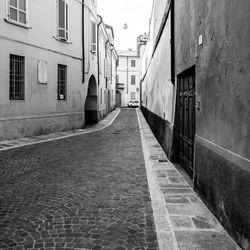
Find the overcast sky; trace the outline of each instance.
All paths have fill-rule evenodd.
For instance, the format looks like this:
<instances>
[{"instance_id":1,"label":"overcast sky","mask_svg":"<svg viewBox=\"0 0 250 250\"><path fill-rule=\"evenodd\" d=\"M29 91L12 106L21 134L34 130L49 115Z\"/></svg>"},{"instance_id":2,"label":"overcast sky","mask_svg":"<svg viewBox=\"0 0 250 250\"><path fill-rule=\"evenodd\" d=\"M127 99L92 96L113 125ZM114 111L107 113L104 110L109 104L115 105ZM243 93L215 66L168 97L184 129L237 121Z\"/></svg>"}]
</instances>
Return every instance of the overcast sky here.
<instances>
[{"instance_id":1,"label":"overcast sky","mask_svg":"<svg viewBox=\"0 0 250 250\"><path fill-rule=\"evenodd\" d=\"M117 50L126 50L129 48L136 49L136 38L145 32L148 33L149 25L149 20L152 8L153 0L97 0L97 6L98 14L102 16L105 23L110 25L114 27L115 42L115 46ZM128 27L127 29L123 29L124 23L127 23Z\"/></svg>"}]
</instances>

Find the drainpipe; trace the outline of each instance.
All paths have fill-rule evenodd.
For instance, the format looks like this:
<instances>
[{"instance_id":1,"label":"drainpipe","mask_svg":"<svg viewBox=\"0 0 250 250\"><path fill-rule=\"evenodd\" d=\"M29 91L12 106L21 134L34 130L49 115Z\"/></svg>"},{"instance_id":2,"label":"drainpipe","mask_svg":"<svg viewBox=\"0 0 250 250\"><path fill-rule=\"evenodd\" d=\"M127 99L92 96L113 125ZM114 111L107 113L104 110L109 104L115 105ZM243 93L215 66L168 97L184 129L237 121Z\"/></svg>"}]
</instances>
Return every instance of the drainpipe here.
<instances>
[{"instance_id":1,"label":"drainpipe","mask_svg":"<svg viewBox=\"0 0 250 250\"><path fill-rule=\"evenodd\" d=\"M99 45L99 32L100 26L103 21L102 17L101 16L97 16L100 18L100 21L97 25L97 59L98 75L98 87L100 84L100 69L99 54L100 50Z\"/></svg>"},{"instance_id":2,"label":"drainpipe","mask_svg":"<svg viewBox=\"0 0 250 250\"><path fill-rule=\"evenodd\" d=\"M175 1L173 0L171 0L171 14L170 12L171 18L170 28L171 30L171 80L173 85L175 85Z\"/></svg>"},{"instance_id":3,"label":"drainpipe","mask_svg":"<svg viewBox=\"0 0 250 250\"><path fill-rule=\"evenodd\" d=\"M84 35L84 30L85 32L84 25L84 8L85 4L84 0L82 0L82 83L84 83L85 79L85 50Z\"/></svg>"}]
</instances>

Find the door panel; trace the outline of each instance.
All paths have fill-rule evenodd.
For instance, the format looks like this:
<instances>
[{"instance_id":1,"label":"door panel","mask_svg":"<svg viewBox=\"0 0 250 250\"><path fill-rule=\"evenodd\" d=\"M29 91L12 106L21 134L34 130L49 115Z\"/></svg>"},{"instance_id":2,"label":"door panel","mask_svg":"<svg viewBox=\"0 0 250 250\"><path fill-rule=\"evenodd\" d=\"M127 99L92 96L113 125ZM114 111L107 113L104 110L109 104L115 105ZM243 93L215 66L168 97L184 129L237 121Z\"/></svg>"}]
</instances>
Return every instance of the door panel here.
<instances>
[{"instance_id":1,"label":"door panel","mask_svg":"<svg viewBox=\"0 0 250 250\"><path fill-rule=\"evenodd\" d=\"M180 163L190 176L193 176L194 149L195 129L195 68L193 67L178 75L177 99L178 101L177 105L178 123L178 156Z\"/></svg>"}]
</instances>

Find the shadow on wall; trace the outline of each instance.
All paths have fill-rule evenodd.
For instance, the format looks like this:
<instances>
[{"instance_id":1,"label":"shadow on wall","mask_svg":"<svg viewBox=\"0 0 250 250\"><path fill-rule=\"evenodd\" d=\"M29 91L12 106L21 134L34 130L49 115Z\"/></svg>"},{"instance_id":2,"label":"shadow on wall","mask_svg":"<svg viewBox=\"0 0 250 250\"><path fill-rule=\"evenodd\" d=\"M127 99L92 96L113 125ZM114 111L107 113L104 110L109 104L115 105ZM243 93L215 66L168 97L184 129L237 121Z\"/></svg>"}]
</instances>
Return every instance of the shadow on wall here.
<instances>
[{"instance_id":1,"label":"shadow on wall","mask_svg":"<svg viewBox=\"0 0 250 250\"><path fill-rule=\"evenodd\" d=\"M92 75L90 78L88 85L88 91L85 104L85 124L93 124L98 123L98 119L97 104L97 83L95 77Z\"/></svg>"}]
</instances>

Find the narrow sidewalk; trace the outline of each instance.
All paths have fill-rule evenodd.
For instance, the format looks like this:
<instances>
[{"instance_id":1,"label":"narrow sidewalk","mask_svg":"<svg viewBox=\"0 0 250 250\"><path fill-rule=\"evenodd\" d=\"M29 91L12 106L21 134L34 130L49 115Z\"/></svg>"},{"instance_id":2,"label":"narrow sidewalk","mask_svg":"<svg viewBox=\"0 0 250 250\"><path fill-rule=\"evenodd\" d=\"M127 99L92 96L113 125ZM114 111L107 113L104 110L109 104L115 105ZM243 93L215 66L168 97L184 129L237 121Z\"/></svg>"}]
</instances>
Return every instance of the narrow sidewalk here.
<instances>
[{"instance_id":1,"label":"narrow sidewalk","mask_svg":"<svg viewBox=\"0 0 250 250\"><path fill-rule=\"evenodd\" d=\"M108 114L108 116L106 117L97 124L89 126L87 126L83 129L79 129L60 132L53 133L42 135L34 136L30 137L20 138L17 139L0 141L0 151L2 151L25 146L37 144L55 140L57 140L88 133L99 131L111 125L120 112L120 111L119 107L117 109Z\"/></svg>"},{"instance_id":2,"label":"narrow sidewalk","mask_svg":"<svg viewBox=\"0 0 250 250\"><path fill-rule=\"evenodd\" d=\"M208 209L181 174L171 162L169 162L165 154L149 127L140 110L136 110L138 118L141 135L143 151L149 186L156 229L159 247L160 250L238 250L240 249L214 216Z\"/></svg>"}]
</instances>

